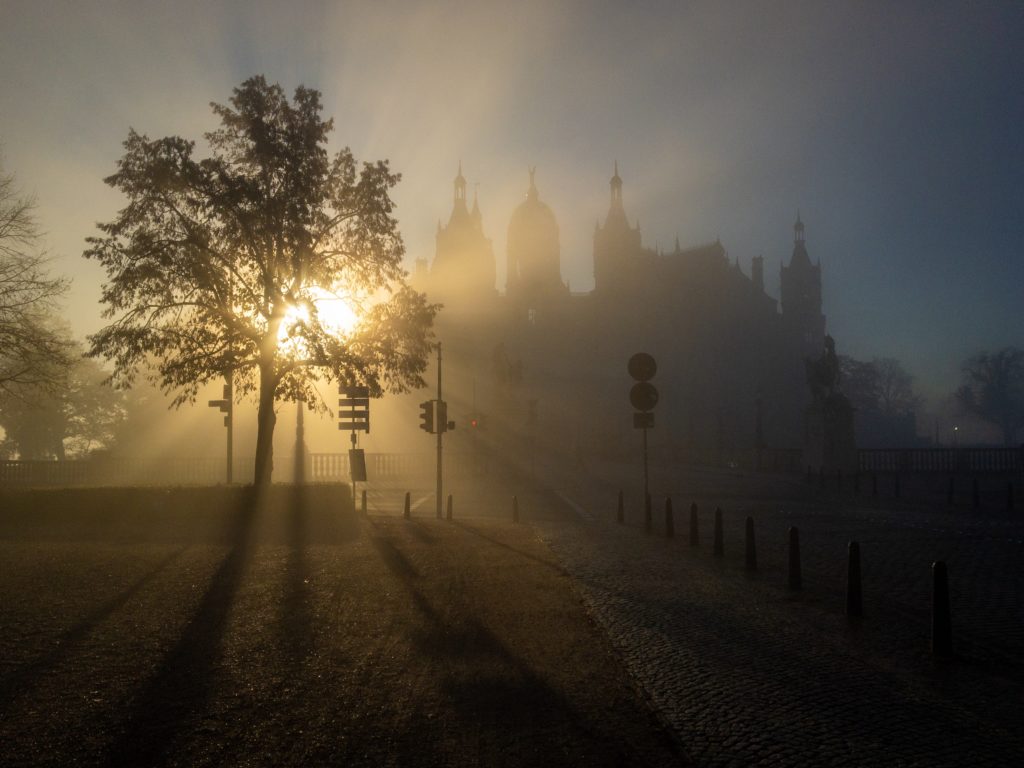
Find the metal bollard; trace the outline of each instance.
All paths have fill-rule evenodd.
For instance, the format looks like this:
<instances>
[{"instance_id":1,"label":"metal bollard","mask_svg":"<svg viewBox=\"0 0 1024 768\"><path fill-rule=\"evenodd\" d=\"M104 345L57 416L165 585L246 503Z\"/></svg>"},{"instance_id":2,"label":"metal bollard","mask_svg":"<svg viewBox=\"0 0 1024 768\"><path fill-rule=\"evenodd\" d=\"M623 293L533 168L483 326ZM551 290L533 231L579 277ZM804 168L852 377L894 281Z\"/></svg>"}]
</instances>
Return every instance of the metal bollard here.
<instances>
[{"instance_id":1,"label":"metal bollard","mask_svg":"<svg viewBox=\"0 0 1024 768\"><path fill-rule=\"evenodd\" d=\"M447 498L446 513L446 521L452 521L453 504L453 497L450 493Z\"/></svg>"},{"instance_id":2,"label":"metal bollard","mask_svg":"<svg viewBox=\"0 0 1024 768\"><path fill-rule=\"evenodd\" d=\"M952 631L948 581L946 565L943 561L937 561L932 564L933 585L932 596L931 651L934 656L947 657L953 656Z\"/></svg>"},{"instance_id":3,"label":"metal bollard","mask_svg":"<svg viewBox=\"0 0 1024 768\"><path fill-rule=\"evenodd\" d=\"M846 612L848 617L862 617L862 601L860 555L859 543L854 541L849 543L848 550L847 594L846 605Z\"/></svg>"},{"instance_id":4,"label":"metal bollard","mask_svg":"<svg viewBox=\"0 0 1024 768\"><path fill-rule=\"evenodd\" d=\"M667 538L674 538L674 527L673 510L671 498L667 496L665 506L665 529Z\"/></svg>"},{"instance_id":5,"label":"metal bollard","mask_svg":"<svg viewBox=\"0 0 1024 768\"><path fill-rule=\"evenodd\" d=\"M403 517L406 519L410 519L411 513L411 496L410 492L406 492L404 499L404 510Z\"/></svg>"},{"instance_id":6,"label":"metal bollard","mask_svg":"<svg viewBox=\"0 0 1024 768\"><path fill-rule=\"evenodd\" d=\"M366 514L367 510L367 493L365 489L361 493L361 510L362 514Z\"/></svg>"},{"instance_id":7,"label":"metal bollard","mask_svg":"<svg viewBox=\"0 0 1024 768\"><path fill-rule=\"evenodd\" d=\"M722 511L720 507L715 510L714 536L713 553L715 557L720 558L724 556L724 545L723 528Z\"/></svg>"},{"instance_id":8,"label":"metal bollard","mask_svg":"<svg viewBox=\"0 0 1024 768\"><path fill-rule=\"evenodd\" d=\"M653 523L652 518L651 499L650 494L646 494L645 499L645 532L649 534L652 532Z\"/></svg>"},{"instance_id":9,"label":"metal bollard","mask_svg":"<svg viewBox=\"0 0 1024 768\"><path fill-rule=\"evenodd\" d=\"M513 495L512 500L512 518L514 523L519 523L520 519L519 510L518 499L516 495Z\"/></svg>"},{"instance_id":10,"label":"metal bollard","mask_svg":"<svg viewBox=\"0 0 1024 768\"><path fill-rule=\"evenodd\" d=\"M746 519L745 554L745 567L748 572L752 572L757 570L757 563L756 548L754 528L754 519L749 515Z\"/></svg>"},{"instance_id":11,"label":"metal bollard","mask_svg":"<svg viewBox=\"0 0 1024 768\"><path fill-rule=\"evenodd\" d=\"M802 579L800 553L799 532L797 527L791 526L788 533L789 551L788 586L792 589L800 589L802 585Z\"/></svg>"},{"instance_id":12,"label":"metal bollard","mask_svg":"<svg viewBox=\"0 0 1024 768\"><path fill-rule=\"evenodd\" d=\"M691 504L690 511L690 531L689 542L691 546L697 546L699 542L698 513L698 507L695 502Z\"/></svg>"},{"instance_id":13,"label":"metal bollard","mask_svg":"<svg viewBox=\"0 0 1024 768\"><path fill-rule=\"evenodd\" d=\"M621 489L618 493L618 501L617 506L616 519L617 523L621 525L624 524L624 499L623 492Z\"/></svg>"}]
</instances>

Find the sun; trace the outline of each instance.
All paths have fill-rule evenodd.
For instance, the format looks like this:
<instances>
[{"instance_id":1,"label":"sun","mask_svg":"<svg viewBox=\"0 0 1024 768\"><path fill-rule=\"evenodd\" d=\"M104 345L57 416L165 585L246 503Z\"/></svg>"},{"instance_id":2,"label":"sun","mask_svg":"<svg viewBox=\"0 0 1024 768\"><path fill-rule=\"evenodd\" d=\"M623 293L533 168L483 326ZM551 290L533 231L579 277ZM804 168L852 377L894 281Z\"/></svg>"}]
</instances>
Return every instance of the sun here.
<instances>
[{"instance_id":1,"label":"sun","mask_svg":"<svg viewBox=\"0 0 1024 768\"><path fill-rule=\"evenodd\" d=\"M326 330L335 335L346 336L350 335L359 323L359 317L351 305L343 298L332 292L319 288L312 288L311 293L312 301L315 306L317 315Z\"/></svg>"}]
</instances>

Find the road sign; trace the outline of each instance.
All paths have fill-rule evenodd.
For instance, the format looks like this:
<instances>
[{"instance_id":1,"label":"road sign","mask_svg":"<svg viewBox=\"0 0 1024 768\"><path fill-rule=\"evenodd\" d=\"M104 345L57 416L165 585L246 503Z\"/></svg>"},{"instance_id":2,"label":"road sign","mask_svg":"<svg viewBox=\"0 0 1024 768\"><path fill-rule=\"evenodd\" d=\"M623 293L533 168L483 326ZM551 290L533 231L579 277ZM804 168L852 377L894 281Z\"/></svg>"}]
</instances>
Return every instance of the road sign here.
<instances>
[{"instance_id":1,"label":"road sign","mask_svg":"<svg viewBox=\"0 0 1024 768\"><path fill-rule=\"evenodd\" d=\"M349 386L339 385L339 392L342 396L339 400L339 429L344 430L370 432L369 393L368 387L363 386ZM354 445L356 440L353 433L352 440Z\"/></svg>"},{"instance_id":2,"label":"road sign","mask_svg":"<svg viewBox=\"0 0 1024 768\"><path fill-rule=\"evenodd\" d=\"M634 384L630 391L630 402L638 411L647 412L653 410L657 403L659 398L657 389L651 384L645 381Z\"/></svg>"},{"instance_id":3,"label":"road sign","mask_svg":"<svg viewBox=\"0 0 1024 768\"><path fill-rule=\"evenodd\" d=\"M649 354L640 352L635 354L629 359L627 367L629 373L631 377L640 382L646 382L653 378L657 371L657 365L655 359Z\"/></svg>"},{"instance_id":4,"label":"road sign","mask_svg":"<svg viewBox=\"0 0 1024 768\"><path fill-rule=\"evenodd\" d=\"M654 414L650 412L638 412L633 414L633 425L635 429L646 429L654 427Z\"/></svg>"}]
</instances>

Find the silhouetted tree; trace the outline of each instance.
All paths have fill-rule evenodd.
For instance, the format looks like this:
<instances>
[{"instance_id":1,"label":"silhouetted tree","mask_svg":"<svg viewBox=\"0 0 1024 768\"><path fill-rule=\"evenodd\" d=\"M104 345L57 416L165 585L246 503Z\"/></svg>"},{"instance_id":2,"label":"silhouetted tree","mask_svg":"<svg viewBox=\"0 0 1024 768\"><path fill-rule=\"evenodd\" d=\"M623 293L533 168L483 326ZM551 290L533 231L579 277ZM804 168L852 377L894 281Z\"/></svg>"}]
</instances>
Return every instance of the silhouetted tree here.
<instances>
[{"instance_id":1,"label":"silhouetted tree","mask_svg":"<svg viewBox=\"0 0 1024 768\"><path fill-rule=\"evenodd\" d=\"M235 89L229 105L211 104L222 125L205 136L212 155L199 161L193 158L194 143L175 136L154 140L130 131L117 172L105 181L130 199L113 222L99 225L105 237L92 238L84 256L98 260L108 272L102 299L113 322L92 337L91 353L113 360L115 380L128 384L151 358L162 388L175 395L175 406L194 400L201 385L232 373L238 395L257 394L258 416L255 477L258 484L270 483L276 399L316 401L315 377L366 384L374 395L423 385L435 307L406 285L401 260L404 250L388 191L400 180L384 161L358 166L347 148L330 157L325 146L334 121L322 119L319 92L299 86L291 103L279 85L270 85L259 75ZM363 311L357 330L341 334L324 316L323 299L340 296Z\"/></svg>"},{"instance_id":2,"label":"silhouetted tree","mask_svg":"<svg viewBox=\"0 0 1024 768\"><path fill-rule=\"evenodd\" d=\"M41 460L81 458L98 448L108 448L112 445L115 426L124 418L123 394L106 383L109 374L94 360L84 357L80 346L68 340L68 347L76 352L70 365L64 367L58 385L52 389L20 387L17 394L0 397L0 425L6 434L0 449L6 456L17 454L22 460ZM68 339L66 330L62 335Z\"/></svg>"},{"instance_id":3,"label":"silhouetted tree","mask_svg":"<svg viewBox=\"0 0 1024 768\"><path fill-rule=\"evenodd\" d=\"M1002 431L1004 444L1008 446L1015 444L1017 432L1024 424L1024 350L1014 347L1006 347L995 352L982 352L966 360L961 367L963 383L956 393L957 401L965 410L997 426Z\"/></svg>"},{"instance_id":4,"label":"silhouetted tree","mask_svg":"<svg viewBox=\"0 0 1024 768\"><path fill-rule=\"evenodd\" d=\"M14 175L5 173L0 166L0 394L19 397L25 389L54 389L70 361L69 351L63 339L46 323L56 310L56 300L67 288L66 280L48 276L46 255L40 248L41 237L34 213L35 199L19 193Z\"/></svg>"},{"instance_id":5,"label":"silhouetted tree","mask_svg":"<svg viewBox=\"0 0 1024 768\"><path fill-rule=\"evenodd\" d=\"M903 417L920 407L922 399L914 390L914 378L897 359L889 358L874 358L871 362L860 361L847 356L840 356L841 388L856 408L861 411L874 412L886 417Z\"/></svg>"}]
</instances>

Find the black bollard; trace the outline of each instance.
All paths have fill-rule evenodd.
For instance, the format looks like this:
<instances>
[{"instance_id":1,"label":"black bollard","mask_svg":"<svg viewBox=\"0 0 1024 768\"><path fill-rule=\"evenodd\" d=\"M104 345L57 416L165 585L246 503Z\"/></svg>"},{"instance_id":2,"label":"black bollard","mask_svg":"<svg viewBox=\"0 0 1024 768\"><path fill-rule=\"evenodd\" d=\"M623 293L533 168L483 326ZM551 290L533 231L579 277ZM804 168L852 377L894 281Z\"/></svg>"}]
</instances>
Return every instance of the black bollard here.
<instances>
[{"instance_id":1,"label":"black bollard","mask_svg":"<svg viewBox=\"0 0 1024 768\"><path fill-rule=\"evenodd\" d=\"M406 519L410 519L411 513L411 497L410 492L406 492L404 499L404 508L403 517Z\"/></svg>"},{"instance_id":2,"label":"black bollard","mask_svg":"<svg viewBox=\"0 0 1024 768\"><path fill-rule=\"evenodd\" d=\"M714 538L713 551L714 556L720 558L724 556L724 549L723 526L722 511L720 507L715 510Z\"/></svg>"},{"instance_id":3,"label":"black bollard","mask_svg":"<svg viewBox=\"0 0 1024 768\"><path fill-rule=\"evenodd\" d=\"M365 489L361 493L361 512L366 515L367 509L367 493Z\"/></svg>"},{"instance_id":4,"label":"black bollard","mask_svg":"<svg viewBox=\"0 0 1024 768\"><path fill-rule=\"evenodd\" d=\"M931 651L933 655L947 658L953 655L951 615L946 564L942 561L935 561L932 566L933 581L932 602Z\"/></svg>"},{"instance_id":5,"label":"black bollard","mask_svg":"<svg viewBox=\"0 0 1024 768\"><path fill-rule=\"evenodd\" d=\"M948 480L947 493L947 505L952 506L954 501L955 485L955 478L951 474Z\"/></svg>"},{"instance_id":6,"label":"black bollard","mask_svg":"<svg viewBox=\"0 0 1024 768\"><path fill-rule=\"evenodd\" d=\"M745 553L745 567L748 572L752 572L757 570L756 544L755 542L754 521L752 517L748 516L746 520Z\"/></svg>"},{"instance_id":7,"label":"black bollard","mask_svg":"<svg viewBox=\"0 0 1024 768\"><path fill-rule=\"evenodd\" d=\"M653 523L652 518L651 499L650 494L646 494L645 499L645 532L649 534L652 532Z\"/></svg>"},{"instance_id":8,"label":"black bollard","mask_svg":"<svg viewBox=\"0 0 1024 768\"><path fill-rule=\"evenodd\" d=\"M1009 481L1007 488L1007 511L1011 513L1014 509L1014 488L1013 481Z\"/></svg>"},{"instance_id":9,"label":"black bollard","mask_svg":"<svg viewBox=\"0 0 1024 768\"><path fill-rule=\"evenodd\" d=\"M453 505L453 497L450 493L447 498L446 513L446 517L447 521L452 521Z\"/></svg>"},{"instance_id":10,"label":"black bollard","mask_svg":"<svg viewBox=\"0 0 1024 768\"><path fill-rule=\"evenodd\" d=\"M618 493L618 500L617 505L616 520L619 525L624 524L624 499L623 492L620 490Z\"/></svg>"},{"instance_id":11,"label":"black bollard","mask_svg":"<svg viewBox=\"0 0 1024 768\"><path fill-rule=\"evenodd\" d=\"M797 527L793 526L789 528L789 562L788 585L791 589L800 589L802 585L802 579L800 555L799 532Z\"/></svg>"},{"instance_id":12,"label":"black bollard","mask_svg":"<svg viewBox=\"0 0 1024 768\"><path fill-rule=\"evenodd\" d=\"M691 504L690 511L690 532L689 541L691 546L698 546L699 542L698 513L698 507L695 502Z\"/></svg>"},{"instance_id":13,"label":"black bollard","mask_svg":"<svg viewBox=\"0 0 1024 768\"><path fill-rule=\"evenodd\" d=\"M980 491L978 478L974 476L972 485L973 505L973 509L980 509Z\"/></svg>"},{"instance_id":14,"label":"black bollard","mask_svg":"<svg viewBox=\"0 0 1024 768\"><path fill-rule=\"evenodd\" d=\"M513 495L512 500L512 518L514 523L519 523L520 519L519 510L518 499L516 495ZM621 491L620 493L620 502L621 500Z\"/></svg>"},{"instance_id":15,"label":"black bollard","mask_svg":"<svg viewBox=\"0 0 1024 768\"><path fill-rule=\"evenodd\" d=\"M901 487L900 476L897 472L894 479L894 495L896 499L901 499Z\"/></svg>"},{"instance_id":16,"label":"black bollard","mask_svg":"<svg viewBox=\"0 0 1024 768\"><path fill-rule=\"evenodd\" d=\"M673 510L671 498L667 496L665 506L665 529L667 538L674 538L674 527Z\"/></svg>"},{"instance_id":17,"label":"black bollard","mask_svg":"<svg viewBox=\"0 0 1024 768\"><path fill-rule=\"evenodd\" d=\"M877 473L872 473L872 497L878 497L878 492Z\"/></svg>"},{"instance_id":18,"label":"black bollard","mask_svg":"<svg viewBox=\"0 0 1024 768\"><path fill-rule=\"evenodd\" d=\"M849 617L862 617L862 601L860 555L859 542L849 542L848 550L847 598L846 603L846 612Z\"/></svg>"}]
</instances>

